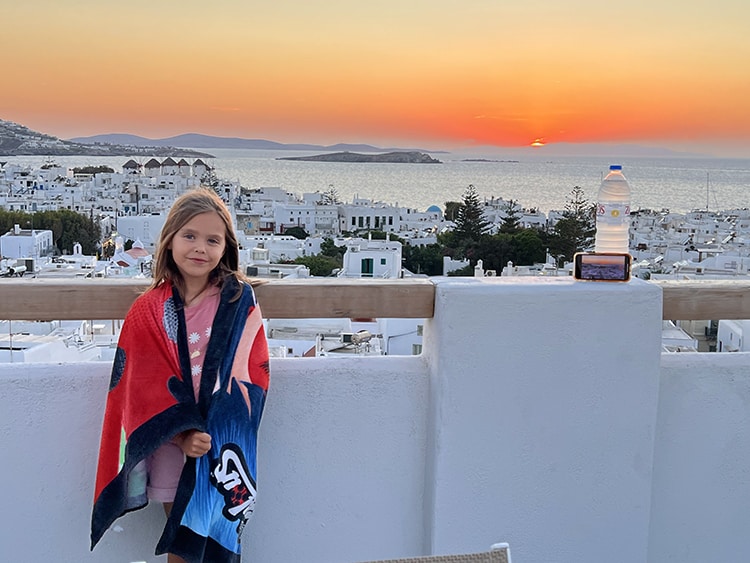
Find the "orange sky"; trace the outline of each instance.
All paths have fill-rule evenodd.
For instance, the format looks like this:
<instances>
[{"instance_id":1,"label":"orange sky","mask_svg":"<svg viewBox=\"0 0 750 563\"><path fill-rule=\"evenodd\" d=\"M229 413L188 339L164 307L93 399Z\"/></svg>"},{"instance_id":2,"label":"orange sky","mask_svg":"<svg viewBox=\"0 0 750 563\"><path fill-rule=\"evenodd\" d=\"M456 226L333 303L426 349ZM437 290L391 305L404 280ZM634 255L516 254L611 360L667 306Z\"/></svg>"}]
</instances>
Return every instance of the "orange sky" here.
<instances>
[{"instance_id":1,"label":"orange sky","mask_svg":"<svg viewBox=\"0 0 750 563\"><path fill-rule=\"evenodd\" d=\"M117 5L99 0L27 0L3 9L5 25L0 38L0 117L62 138L116 132L156 138L191 132L290 142L328 143L351 142L450 149L473 145L522 146L542 138L546 143L629 142L675 148L699 148L721 155L750 157L750 4L745 0L660 0L534 0L380 0L374 3L355 0L300 0L128 1Z\"/></svg>"}]
</instances>

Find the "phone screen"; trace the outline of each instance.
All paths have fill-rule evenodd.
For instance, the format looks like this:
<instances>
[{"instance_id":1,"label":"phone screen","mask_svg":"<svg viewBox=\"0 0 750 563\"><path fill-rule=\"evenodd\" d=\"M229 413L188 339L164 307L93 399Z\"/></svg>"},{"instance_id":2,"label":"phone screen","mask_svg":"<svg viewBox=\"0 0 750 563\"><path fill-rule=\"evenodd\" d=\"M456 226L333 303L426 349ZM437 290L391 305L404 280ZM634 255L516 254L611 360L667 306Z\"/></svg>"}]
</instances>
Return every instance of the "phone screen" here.
<instances>
[{"instance_id":1,"label":"phone screen","mask_svg":"<svg viewBox=\"0 0 750 563\"><path fill-rule=\"evenodd\" d=\"M631 256L629 254L609 253L577 253L574 258L574 265L575 269L574 274L575 279L593 281L628 281L630 277Z\"/></svg>"}]
</instances>

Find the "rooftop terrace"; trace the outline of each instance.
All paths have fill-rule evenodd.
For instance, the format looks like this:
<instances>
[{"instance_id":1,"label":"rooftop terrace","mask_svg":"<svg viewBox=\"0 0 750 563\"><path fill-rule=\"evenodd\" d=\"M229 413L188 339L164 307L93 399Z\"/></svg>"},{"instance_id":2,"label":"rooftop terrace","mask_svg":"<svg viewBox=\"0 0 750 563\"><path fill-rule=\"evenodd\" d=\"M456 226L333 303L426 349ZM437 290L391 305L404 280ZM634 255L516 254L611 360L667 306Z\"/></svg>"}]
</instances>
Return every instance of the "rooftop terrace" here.
<instances>
[{"instance_id":1,"label":"rooftop terrace","mask_svg":"<svg viewBox=\"0 0 750 563\"><path fill-rule=\"evenodd\" d=\"M272 360L272 383L261 431L258 508L244 538L245 560L263 563L345 563L382 558L481 551L499 540L510 543L514 562L745 562L750 548L750 354L661 353L661 319L750 318L750 285L740 282L632 282L625 284L576 282L568 278L501 278L415 280L275 280L257 289L264 316L279 318L334 317L425 317L423 355L355 358L281 358ZM5 462L0 465L0 485L5 506L0 541L6 561L165 561L152 555L164 516L154 505L119 520L92 554L88 550L88 527L100 426L110 367L105 361L74 364L0 364L0 444ZM0 280L0 319L120 319L144 283L106 280L64 281L60 280Z\"/></svg>"}]
</instances>

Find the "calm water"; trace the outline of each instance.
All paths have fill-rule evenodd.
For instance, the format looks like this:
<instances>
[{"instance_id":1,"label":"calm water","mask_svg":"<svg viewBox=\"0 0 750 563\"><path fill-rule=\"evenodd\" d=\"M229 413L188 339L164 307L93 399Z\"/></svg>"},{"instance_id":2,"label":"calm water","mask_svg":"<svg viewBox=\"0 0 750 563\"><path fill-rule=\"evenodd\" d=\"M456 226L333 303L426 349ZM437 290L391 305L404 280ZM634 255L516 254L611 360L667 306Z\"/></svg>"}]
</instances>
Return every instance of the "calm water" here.
<instances>
[{"instance_id":1,"label":"calm water","mask_svg":"<svg viewBox=\"0 0 750 563\"><path fill-rule=\"evenodd\" d=\"M244 187L276 186L296 194L326 190L332 185L345 202L355 196L422 209L434 204L443 208L446 201L459 201L466 187L472 183L482 198L499 197L516 200L526 207L535 207L545 211L563 208L573 186L581 186L590 202L594 201L599 184L610 163L620 163L631 185L633 208L669 209L678 212L707 207L715 210L748 207L750 203L750 159L682 158L624 158L620 159L559 157L554 158L526 157L511 161L467 162L465 154L431 153L444 163L438 165L307 162L277 160L277 157L313 154L309 152L214 149L210 152L217 157L210 160L220 178L239 180ZM65 167L106 164L118 171L128 159L121 157L57 157L56 161ZM3 161L16 162L37 166L45 161L44 157L2 157Z\"/></svg>"}]
</instances>

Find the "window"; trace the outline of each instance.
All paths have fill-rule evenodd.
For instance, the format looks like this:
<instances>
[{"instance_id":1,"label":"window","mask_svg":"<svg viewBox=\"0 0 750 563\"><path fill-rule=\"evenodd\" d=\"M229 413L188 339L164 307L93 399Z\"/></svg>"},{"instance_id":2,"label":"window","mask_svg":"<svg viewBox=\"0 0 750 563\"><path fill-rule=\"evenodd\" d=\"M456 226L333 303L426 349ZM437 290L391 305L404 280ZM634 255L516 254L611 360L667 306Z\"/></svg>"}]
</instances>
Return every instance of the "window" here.
<instances>
[{"instance_id":1,"label":"window","mask_svg":"<svg viewBox=\"0 0 750 563\"><path fill-rule=\"evenodd\" d=\"M422 352L422 345L420 344L412 344L412 355L420 355Z\"/></svg>"},{"instance_id":2,"label":"window","mask_svg":"<svg viewBox=\"0 0 750 563\"><path fill-rule=\"evenodd\" d=\"M380 263L382 265L386 265L386 258L381 258Z\"/></svg>"}]
</instances>

